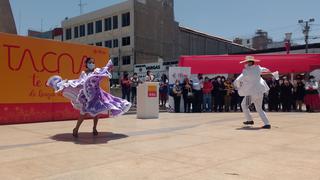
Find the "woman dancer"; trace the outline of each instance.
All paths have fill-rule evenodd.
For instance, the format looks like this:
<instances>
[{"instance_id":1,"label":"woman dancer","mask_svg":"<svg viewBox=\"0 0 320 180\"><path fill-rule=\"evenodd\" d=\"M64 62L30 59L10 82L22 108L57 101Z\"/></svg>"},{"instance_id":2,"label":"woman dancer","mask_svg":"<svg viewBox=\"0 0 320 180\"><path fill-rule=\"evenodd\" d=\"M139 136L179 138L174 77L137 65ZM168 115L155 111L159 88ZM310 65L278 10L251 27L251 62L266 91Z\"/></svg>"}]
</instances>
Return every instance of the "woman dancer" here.
<instances>
[{"instance_id":1,"label":"woman dancer","mask_svg":"<svg viewBox=\"0 0 320 180\"><path fill-rule=\"evenodd\" d=\"M73 130L73 136L78 138L78 131L86 115L89 115L94 118L93 133L94 136L98 135L97 127L98 119L98 115L103 114L109 114L113 117L118 116L128 111L131 107L131 103L126 100L116 97L115 97L101 89L99 85L103 77L108 77L110 80L112 76L110 72L113 66L111 59L104 68L95 68L94 58L87 58L85 62L86 70L81 73L79 79L71 80L64 80L59 76L53 76L47 80L47 85L51 87L57 92L62 92L63 96L69 99L74 108L80 111L80 116L74 129Z\"/></svg>"}]
</instances>

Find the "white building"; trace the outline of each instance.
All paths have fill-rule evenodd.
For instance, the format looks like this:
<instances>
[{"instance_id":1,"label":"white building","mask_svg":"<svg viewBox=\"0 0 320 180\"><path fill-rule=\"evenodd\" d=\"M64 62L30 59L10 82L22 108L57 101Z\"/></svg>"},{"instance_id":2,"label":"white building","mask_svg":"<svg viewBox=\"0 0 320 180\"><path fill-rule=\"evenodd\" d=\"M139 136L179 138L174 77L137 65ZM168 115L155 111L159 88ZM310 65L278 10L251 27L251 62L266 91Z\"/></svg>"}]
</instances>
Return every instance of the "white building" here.
<instances>
[{"instance_id":1,"label":"white building","mask_svg":"<svg viewBox=\"0 0 320 180\"><path fill-rule=\"evenodd\" d=\"M120 58L121 60L121 71L131 71L133 63L134 33L133 3L133 1L127 1L122 3L107 7L90 13L67 19L62 22L62 27L64 31L64 41L92 45L108 47L110 48L110 58L112 58L115 65L119 67Z\"/></svg>"},{"instance_id":2,"label":"white building","mask_svg":"<svg viewBox=\"0 0 320 180\"><path fill-rule=\"evenodd\" d=\"M127 0L127 1L72 18L66 19L62 22L63 34L64 41L92 45L110 47L110 56L113 60L115 65L115 71L114 78L121 74L121 72L126 71L133 74L135 64L159 63L158 59L162 59L164 63L175 61L177 62L181 55L195 55L218 54L224 54L248 51L252 50L228 40L196 31L189 28L182 27L175 21L174 14L174 0Z\"/></svg>"}]
</instances>

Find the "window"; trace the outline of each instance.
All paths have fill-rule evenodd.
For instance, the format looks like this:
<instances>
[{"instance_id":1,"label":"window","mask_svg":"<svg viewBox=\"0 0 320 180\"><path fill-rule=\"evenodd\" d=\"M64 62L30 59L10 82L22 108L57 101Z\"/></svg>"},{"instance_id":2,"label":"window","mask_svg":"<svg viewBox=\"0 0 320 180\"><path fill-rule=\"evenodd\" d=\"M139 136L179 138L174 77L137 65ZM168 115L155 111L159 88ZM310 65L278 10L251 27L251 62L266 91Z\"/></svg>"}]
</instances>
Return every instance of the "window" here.
<instances>
[{"instance_id":1,"label":"window","mask_svg":"<svg viewBox=\"0 0 320 180\"><path fill-rule=\"evenodd\" d=\"M118 39L114 39L113 42L113 46L114 48L119 47Z\"/></svg>"},{"instance_id":2,"label":"window","mask_svg":"<svg viewBox=\"0 0 320 180\"><path fill-rule=\"evenodd\" d=\"M93 26L93 22L89 23L87 25L87 35L89 35L93 34L94 31L92 30L94 29Z\"/></svg>"},{"instance_id":3,"label":"window","mask_svg":"<svg viewBox=\"0 0 320 180\"><path fill-rule=\"evenodd\" d=\"M122 40L122 46L125 46L130 45L130 36L126 37L123 37Z\"/></svg>"},{"instance_id":4,"label":"window","mask_svg":"<svg viewBox=\"0 0 320 180\"><path fill-rule=\"evenodd\" d=\"M66 29L66 40L70 40L72 37L72 33L71 28L67 28L69 29Z\"/></svg>"},{"instance_id":5,"label":"window","mask_svg":"<svg viewBox=\"0 0 320 180\"><path fill-rule=\"evenodd\" d=\"M127 65L131 64L131 56L123 56L122 59L122 63L123 65Z\"/></svg>"},{"instance_id":6,"label":"window","mask_svg":"<svg viewBox=\"0 0 320 180\"><path fill-rule=\"evenodd\" d=\"M112 24L111 17L104 20L105 27L104 30L107 31L111 30L112 28Z\"/></svg>"},{"instance_id":7,"label":"window","mask_svg":"<svg viewBox=\"0 0 320 180\"><path fill-rule=\"evenodd\" d=\"M130 12L123 14L122 15L122 27L129 26L130 24Z\"/></svg>"},{"instance_id":8,"label":"window","mask_svg":"<svg viewBox=\"0 0 320 180\"><path fill-rule=\"evenodd\" d=\"M74 27L74 38L78 38L79 36L79 27L77 26L78 27Z\"/></svg>"},{"instance_id":9,"label":"window","mask_svg":"<svg viewBox=\"0 0 320 180\"><path fill-rule=\"evenodd\" d=\"M117 29L118 27L118 16L113 16L113 29Z\"/></svg>"},{"instance_id":10,"label":"window","mask_svg":"<svg viewBox=\"0 0 320 180\"><path fill-rule=\"evenodd\" d=\"M102 32L102 20L98 20L100 21L96 21L95 24L95 32L98 33Z\"/></svg>"},{"instance_id":11,"label":"window","mask_svg":"<svg viewBox=\"0 0 320 180\"><path fill-rule=\"evenodd\" d=\"M112 40L107 40L109 41L105 41L105 47L112 48Z\"/></svg>"},{"instance_id":12,"label":"window","mask_svg":"<svg viewBox=\"0 0 320 180\"><path fill-rule=\"evenodd\" d=\"M98 42L97 41L96 46L102 46L102 42Z\"/></svg>"},{"instance_id":13,"label":"window","mask_svg":"<svg viewBox=\"0 0 320 180\"><path fill-rule=\"evenodd\" d=\"M117 57L113 57L115 58L112 58L113 65L115 66L119 66L119 58Z\"/></svg>"},{"instance_id":14,"label":"window","mask_svg":"<svg viewBox=\"0 0 320 180\"><path fill-rule=\"evenodd\" d=\"M80 37L86 36L85 35L85 25L80 25Z\"/></svg>"}]
</instances>

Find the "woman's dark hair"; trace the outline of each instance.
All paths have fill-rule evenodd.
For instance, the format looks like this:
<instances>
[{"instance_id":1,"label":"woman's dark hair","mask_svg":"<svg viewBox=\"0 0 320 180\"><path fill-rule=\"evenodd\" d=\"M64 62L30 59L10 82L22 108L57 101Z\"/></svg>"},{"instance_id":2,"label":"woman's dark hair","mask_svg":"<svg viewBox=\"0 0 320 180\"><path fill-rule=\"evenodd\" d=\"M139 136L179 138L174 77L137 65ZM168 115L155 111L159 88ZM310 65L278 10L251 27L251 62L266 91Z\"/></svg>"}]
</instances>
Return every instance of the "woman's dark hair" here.
<instances>
[{"instance_id":1,"label":"woman's dark hair","mask_svg":"<svg viewBox=\"0 0 320 180\"><path fill-rule=\"evenodd\" d=\"M90 57L87 57L85 61L85 65L87 69L88 68L87 65L89 61L94 60Z\"/></svg>"},{"instance_id":2,"label":"woman's dark hair","mask_svg":"<svg viewBox=\"0 0 320 180\"><path fill-rule=\"evenodd\" d=\"M187 78L188 77L184 78L183 83L184 85L188 83L187 82L190 80Z\"/></svg>"},{"instance_id":3,"label":"woman's dark hair","mask_svg":"<svg viewBox=\"0 0 320 180\"><path fill-rule=\"evenodd\" d=\"M315 78L312 74L311 76L310 74L309 79L314 79Z\"/></svg>"},{"instance_id":4,"label":"woman's dark hair","mask_svg":"<svg viewBox=\"0 0 320 180\"><path fill-rule=\"evenodd\" d=\"M134 74L133 72L133 75L137 75L136 71Z\"/></svg>"},{"instance_id":5,"label":"woman's dark hair","mask_svg":"<svg viewBox=\"0 0 320 180\"><path fill-rule=\"evenodd\" d=\"M127 74L129 73L125 71L123 74L124 78L127 78L129 74Z\"/></svg>"},{"instance_id":6,"label":"woman's dark hair","mask_svg":"<svg viewBox=\"0 0 320 180\"><path fill-rule=\"evenodd\" d=\"M151 71L149 69L147 72L147 75L149 75Z\"/></svg>"},{"instance_id":7,"label":"woman's dark hair","mask_svg":"<svg viewBox=\"0 0 320 180\"><path fill-rule=\"evenodd\" d=\"M165 81L168 79L166 75L167 74L162 74L161 78L164 82Z\"/></svg>"}]
</instances>

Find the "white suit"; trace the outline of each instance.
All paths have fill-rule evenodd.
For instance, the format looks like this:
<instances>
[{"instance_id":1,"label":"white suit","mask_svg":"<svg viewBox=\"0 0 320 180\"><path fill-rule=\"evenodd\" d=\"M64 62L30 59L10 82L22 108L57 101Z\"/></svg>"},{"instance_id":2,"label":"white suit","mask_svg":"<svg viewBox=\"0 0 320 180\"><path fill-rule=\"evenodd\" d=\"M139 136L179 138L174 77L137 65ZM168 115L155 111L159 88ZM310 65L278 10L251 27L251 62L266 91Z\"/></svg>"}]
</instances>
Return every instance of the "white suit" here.
<instances>
[{"instance_id":1,"label":"white suit","mask_svg":"<svg viewBox=\"0 0 320 180\"><path fill-rule=\"evenodd\" d=\"M245 115L246 120L249 121L253 121L248 106L253 102L255 106L256 110L259 114L265 125L269 125L269 121L264 111L262 110L263 94L269 91L269 88L265 81L261 78L261 73L266 72L271 72L266 68L261 67L258 65L254 65L250 66L246 66L241 75L235 80L234 84L237 89L240 96L244 96L244 98L241 104L242 109Z\"/></svg>"}]
</instances>

